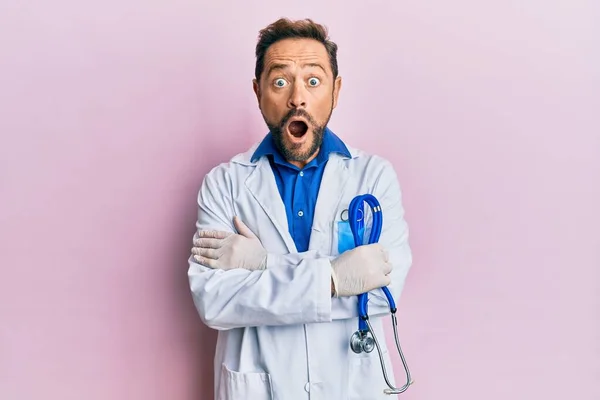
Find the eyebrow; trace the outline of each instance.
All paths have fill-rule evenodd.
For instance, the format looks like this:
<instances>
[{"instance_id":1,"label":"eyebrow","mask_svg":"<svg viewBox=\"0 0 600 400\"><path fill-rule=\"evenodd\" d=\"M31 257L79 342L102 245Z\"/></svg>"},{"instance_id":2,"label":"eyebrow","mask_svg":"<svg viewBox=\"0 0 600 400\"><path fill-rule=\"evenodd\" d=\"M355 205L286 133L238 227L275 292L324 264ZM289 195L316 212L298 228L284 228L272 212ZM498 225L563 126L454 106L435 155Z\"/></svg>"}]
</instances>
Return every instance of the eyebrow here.
<instances>
[{"instance_id":1,"label":"eyebrow","mask_svg":"<svg viewBox=\"0 0 600 400\"><path fill-rule=\"evenodd\" d=\"M270 75L273 71L278 70L284 70L290 67L286 64L275 63L270 66L267 75ZM321 69L325 74L326 72L325 68L320 64L318 63L306 63L301 65L302 68L311 67L317 68Z\"/></svg>"}]
</instances>

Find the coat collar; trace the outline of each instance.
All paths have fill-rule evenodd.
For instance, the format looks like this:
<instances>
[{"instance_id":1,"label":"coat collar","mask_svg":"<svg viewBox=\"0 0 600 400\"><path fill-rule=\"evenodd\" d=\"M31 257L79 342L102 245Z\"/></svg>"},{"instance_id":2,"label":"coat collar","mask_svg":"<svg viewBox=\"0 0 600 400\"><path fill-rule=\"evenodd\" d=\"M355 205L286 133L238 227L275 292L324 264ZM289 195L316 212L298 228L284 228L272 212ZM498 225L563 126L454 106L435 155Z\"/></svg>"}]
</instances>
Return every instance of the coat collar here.
<instances>
[{"instance_id":1,"label":"coat collar","mask_svg":"<svg viewBox=\"0 0 600 400\"><path fill-rule=\"evenodd\" d=\"M256 167L249 174L244 184L271 221L287 246L289 252L297 252L296 246L289 232L285 207L281 199L268 157L253 158L261 143L257 143L244 153L239 154L232 159L233 163ZM345 145L346 151L342 152L333 151L329 153L329 160L326 164L320 187L325 190L320 192L316 203L312 229L320 232L326 232L330 223L335 220L337 210L341 201L350 174L346 161L359 157L359 151ZM318 247L315 237L319 235L311 235L309 247L311 249Z\"/></svg>"}]
</instances>

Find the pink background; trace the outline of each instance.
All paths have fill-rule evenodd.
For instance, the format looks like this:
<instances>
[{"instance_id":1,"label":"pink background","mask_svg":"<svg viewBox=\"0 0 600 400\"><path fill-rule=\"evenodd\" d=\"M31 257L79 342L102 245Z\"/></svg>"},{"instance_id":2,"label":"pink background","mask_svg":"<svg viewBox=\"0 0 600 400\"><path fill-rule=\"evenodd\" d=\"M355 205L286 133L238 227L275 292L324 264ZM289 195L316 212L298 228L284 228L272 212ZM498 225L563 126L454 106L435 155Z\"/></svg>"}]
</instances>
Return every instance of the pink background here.
<instances>
[{"instance_id":1,"label":"pink background","mask_svg":"<svg viewBox=\"0 0 600 400\"><path fill-rule=\"evenodd\" d=\"M187 258L195 223L195 196L206 171L260 139L266 131L252 93L253 51L258 30L279 16L311 17L328 25L340 47L339 60L345 86L330 126L349 143L390 158L396 167L403 187L415 262L400 304L401 339L416 383L402 398L415 400L546 399L596 400L600 398L600 123L600 8L597 1L443 1L299 2L221 2L124 0L96 1L0 2L0 267L0 398L4 400L210 399L214 333L200 324L187 289Z\"/></svg>"}]
</instances>

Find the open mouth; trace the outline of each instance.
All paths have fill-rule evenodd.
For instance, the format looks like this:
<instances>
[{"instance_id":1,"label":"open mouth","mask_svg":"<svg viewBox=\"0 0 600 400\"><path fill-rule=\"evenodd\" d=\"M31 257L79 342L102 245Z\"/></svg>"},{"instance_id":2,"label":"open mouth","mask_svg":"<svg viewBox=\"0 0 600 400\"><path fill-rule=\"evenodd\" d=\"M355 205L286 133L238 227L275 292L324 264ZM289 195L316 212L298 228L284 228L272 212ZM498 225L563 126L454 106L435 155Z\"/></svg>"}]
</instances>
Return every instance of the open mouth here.
<instances>
[{"instance_id":1,"label":"open mouth","mask_svg":"<svg viewBox=\"0 0 600 400\"><path fill-rule=\"evenodd\" d=\"M303 121L299 120L295 120L295 121L290 122L288 126L288 130L293 137L300 138L306 133L308 129L308 125Z\"/></svg>"}]
</instances>

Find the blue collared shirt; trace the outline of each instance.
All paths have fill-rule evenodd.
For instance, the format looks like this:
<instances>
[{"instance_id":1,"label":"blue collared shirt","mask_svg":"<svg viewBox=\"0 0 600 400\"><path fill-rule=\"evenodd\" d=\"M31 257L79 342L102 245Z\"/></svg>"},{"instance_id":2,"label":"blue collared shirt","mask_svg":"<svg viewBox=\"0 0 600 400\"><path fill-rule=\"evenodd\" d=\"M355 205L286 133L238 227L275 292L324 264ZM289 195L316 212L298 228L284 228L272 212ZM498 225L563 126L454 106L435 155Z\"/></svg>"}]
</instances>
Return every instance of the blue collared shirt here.
<instances>
[{"instance_id":1,"label":"blue collared shirt","mask_svg":"<svg viewBox=\"0 0 600 400\"><path fill-rule=\"evenodd\" d=\"M271 133L267 134L254 153L252 157L253 162L263 156L268 156L280 194L286 209L289 231L295 243L298 252L303 252L308 250L316 202L325 166L332 152L337 152L351 158L350 153L343 141L326 127L322 144L318 155L302 169L287 162L275 147Z\"/></svg>"}]
</instances>

